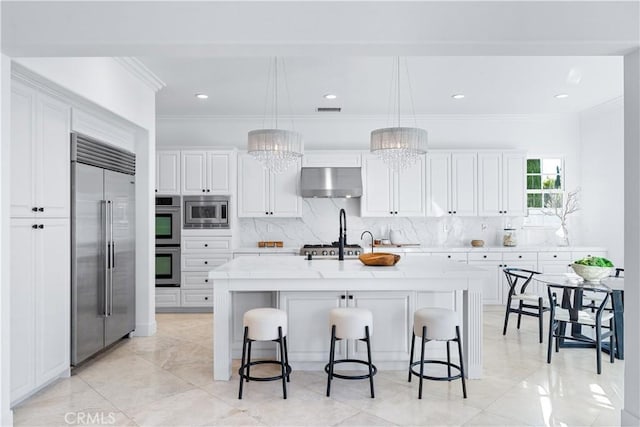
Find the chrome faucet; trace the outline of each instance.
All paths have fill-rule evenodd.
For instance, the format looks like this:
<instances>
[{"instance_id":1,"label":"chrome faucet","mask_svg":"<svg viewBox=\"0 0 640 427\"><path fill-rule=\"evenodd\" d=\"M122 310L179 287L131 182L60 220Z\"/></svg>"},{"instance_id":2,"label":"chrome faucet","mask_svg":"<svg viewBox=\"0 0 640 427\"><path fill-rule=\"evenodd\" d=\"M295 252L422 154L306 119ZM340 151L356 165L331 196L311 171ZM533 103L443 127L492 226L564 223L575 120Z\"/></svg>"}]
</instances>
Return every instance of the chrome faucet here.
<instances>
[{"instance_id":1,"label":"chrome faucet","mask_svg":"<svg viewBox=\"0 0 640 427\"><path fill-rule=\"evenodd\" d=\"M339 233L338 246L339 244L338 253L338 260L344 260L344 247L346 243L347 237L346 213L345 209L340 209L339 216L339 229L340 227Z\"/></svg>"},{"instance_id":2,"label":"chrome faucet","mask_svg":"<svg viewBox=\"0 0 640 427\"><path fill-rule=\"evenodd\" d=\"M361 241L362 240L364 235L367 234L369 234L371 238L371 251L373 254L374 248L374 237L372 233L370 231L366 230L364 231L363 231L360 237Z\"/></svg>"}]
</instances>

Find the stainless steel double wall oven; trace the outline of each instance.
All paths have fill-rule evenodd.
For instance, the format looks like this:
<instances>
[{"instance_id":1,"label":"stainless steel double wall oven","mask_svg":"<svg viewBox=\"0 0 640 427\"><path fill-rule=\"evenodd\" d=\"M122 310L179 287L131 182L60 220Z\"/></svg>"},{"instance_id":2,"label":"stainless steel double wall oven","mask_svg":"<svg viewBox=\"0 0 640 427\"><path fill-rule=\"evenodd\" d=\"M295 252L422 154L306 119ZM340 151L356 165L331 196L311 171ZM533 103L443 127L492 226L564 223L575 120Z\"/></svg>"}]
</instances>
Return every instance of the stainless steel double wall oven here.
<instances>
[{"instance_id":1,"label":"stainless steel double wall oven","mask_svg":"<svg viewBox=\"0 0 640 427\"><path fill-rule=\"evenodd\" d=\"M155 230L156 238L156 256L155 254L156 287L179 287L181 278L181 250L180 246L181 236L181 200L180 196L156 196Z\"/></svg>"}]
</instances>

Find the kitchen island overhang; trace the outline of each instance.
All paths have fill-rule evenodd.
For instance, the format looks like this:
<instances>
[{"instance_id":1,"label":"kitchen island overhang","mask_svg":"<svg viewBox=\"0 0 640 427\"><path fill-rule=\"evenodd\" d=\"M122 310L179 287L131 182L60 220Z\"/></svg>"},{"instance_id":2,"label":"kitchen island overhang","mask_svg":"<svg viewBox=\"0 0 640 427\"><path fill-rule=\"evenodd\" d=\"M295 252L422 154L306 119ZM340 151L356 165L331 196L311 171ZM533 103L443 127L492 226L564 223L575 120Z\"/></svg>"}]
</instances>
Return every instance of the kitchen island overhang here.
<instances>
[{"instance_id":1,"label":"kitchen island overhang","mask_svg":"<svg viewBox=\"0 0 640 427\"><path fill-rule=\"evenodd\" d=\"M234 297L241 298L241 292L351 292L395 292L400 291L418 293L462 293L462 304L456 307L460 315L463 334L464 361L468 378L480 378L482 374L482 294L483 282L490 279L490 274L485 270L465 264L435 258L421 259L404 259L393 267L370 267L362 265L359 260L308 260L302 257L255 257L239 257L209 272L213 282L214 298L214 338L213 343L215 380L229 380L231 374L232 352L232 302ZM297 321L289 312L289 324ZM397 334L411 333L403 327Z\"/></svg>"}]
</instances>

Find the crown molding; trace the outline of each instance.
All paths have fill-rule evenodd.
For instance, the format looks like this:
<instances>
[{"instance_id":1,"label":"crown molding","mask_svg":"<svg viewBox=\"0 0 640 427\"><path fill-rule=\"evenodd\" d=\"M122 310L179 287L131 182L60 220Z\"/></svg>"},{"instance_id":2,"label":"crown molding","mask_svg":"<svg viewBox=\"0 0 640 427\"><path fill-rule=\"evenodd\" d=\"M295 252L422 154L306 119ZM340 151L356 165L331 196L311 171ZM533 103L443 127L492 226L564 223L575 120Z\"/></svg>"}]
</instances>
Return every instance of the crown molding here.
<instances>
[{"instance_id":1,"label":"crown molding","mask_svg":"<svg viewBox=\"0 0 640 427\"><path fill-rule=\"evenodd\" d=\"M416 115L415 119L427 121L432 120L446 120L455 121L475 119L484 120L538 120L563 119L570 117L577 116L581 112L567 112L565 113L547 113L525 114L432 114ZM388 120L388 114L373 115L339 114L312 114L307 115L285 116L279 116L279 121L290 120L311 120L316 121L333 120L337 121L372 120ZM240 121L255 120L263 120L265 116L253 115L243 115L239 116L223 115L156 115L156 119L160 121L164 120L171 121L208 120Z\"/></svg>"},{"instance_id":2,"label":"crown molding","mask_svg":"<svg viewBox=\"0 0 640 427\"><path fill-rule=\"evenodd\" d=\"M166 83L162 80L138 59L134 57L114 57L113 59L133 75L156 92L165 87L166 87Z\"/></svg>"}]
</instances>

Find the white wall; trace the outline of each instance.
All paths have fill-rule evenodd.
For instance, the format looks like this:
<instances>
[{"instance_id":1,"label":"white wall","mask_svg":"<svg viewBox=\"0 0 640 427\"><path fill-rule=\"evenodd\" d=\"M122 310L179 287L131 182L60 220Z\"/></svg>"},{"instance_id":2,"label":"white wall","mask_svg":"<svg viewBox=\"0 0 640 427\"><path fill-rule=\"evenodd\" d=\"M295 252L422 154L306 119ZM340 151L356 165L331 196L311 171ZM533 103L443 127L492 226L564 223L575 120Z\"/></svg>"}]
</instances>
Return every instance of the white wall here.
<instances>
[{"instance_id":1,"label":"white wall","mask_svg":"<svg viewBox=\"0 0 640 427\"><path fill-rule=\"evenodd\" d=\"M12 426L12 413L10 406L10 308L9 263L9 253L8 249L10 225L9 217L10 213L9 185L10 171L9 167L10 157L9 149L10 145L10 58L0 53L0 426Z\"/></svg>"},{"instance_id":2,"label":"white wall","mask_svg":"<svg viewBox=\"0 0 640 427\"><path fill-rule=\"evenodd\" d=\"M585 111L580 114L580 172L582 215L582 228L589 231L583 234L583 243L590 245L609 247L609 256L615 266L624 266L624 107L622 99L617 99Z\"/></svg>"},{"instance_id":3,"label":"white wall","mask_svg":"<svg viewBox=\"0 0 640 427\"><path fill-rule=\"evenodd\" d=\"M154 216L155 212L154 194L155 180L155 90L140 80L116 60L109 58L21 58L14 61L76 97L78 102L83 102L82 109L86 111L86 105L98 112L103 109L119 118L128 121L138 129L136 137L135 148L137 160L136 187L136 335L153 335L156 329L155 314ZM110 114L101 113L106 117Z\"/></svg>"},{"instance_id":4,"label":"white wall","mask_svg":"<svg viewBox=\"0 0 640 427\"><path fill-rule=\"evenodd\" d=\"M625 291L626 305L632 309L625 310L625 364L624 387L624 408L621 414L621 424L627 426L640 426L640 337L638 333L638 326L640 322L640 311L636 309L640 304L640 289L637 285L640 281L640 184L640 170L638 166L640 162L640 50L636 49L633 53L626 55L624 59L624 120L625 210L625 276L630 284Z\"/></svg>"}]
</instances>

